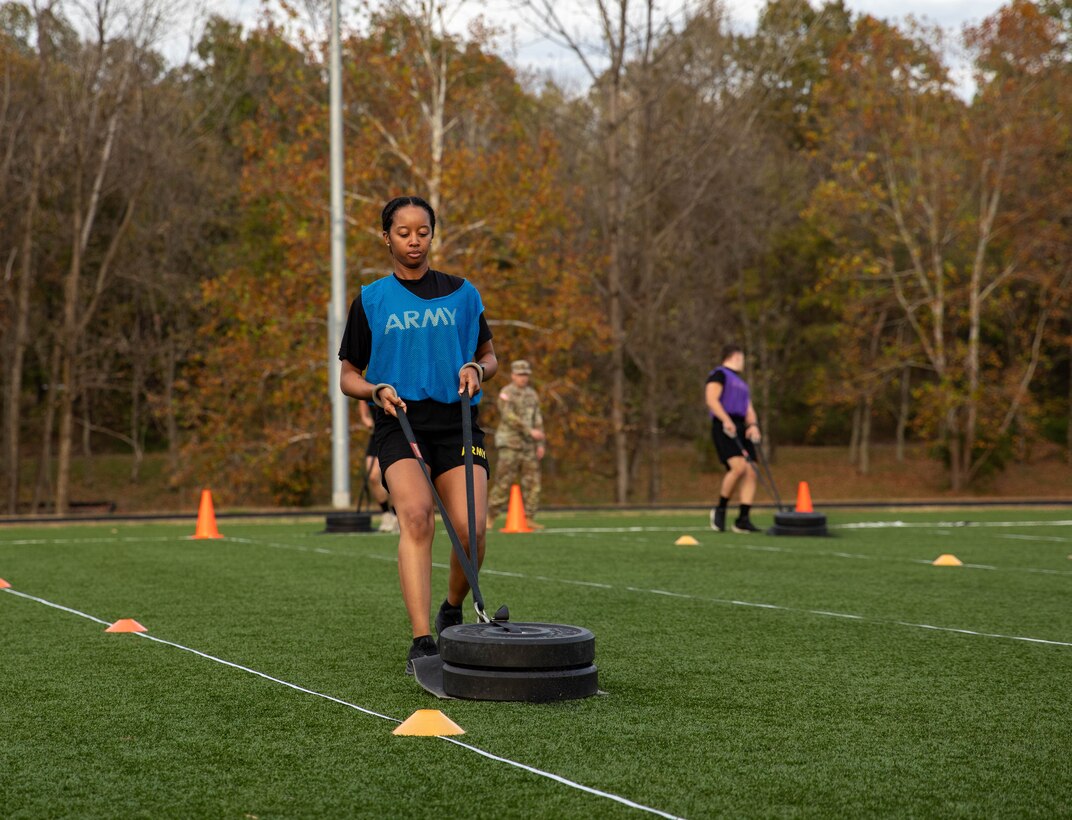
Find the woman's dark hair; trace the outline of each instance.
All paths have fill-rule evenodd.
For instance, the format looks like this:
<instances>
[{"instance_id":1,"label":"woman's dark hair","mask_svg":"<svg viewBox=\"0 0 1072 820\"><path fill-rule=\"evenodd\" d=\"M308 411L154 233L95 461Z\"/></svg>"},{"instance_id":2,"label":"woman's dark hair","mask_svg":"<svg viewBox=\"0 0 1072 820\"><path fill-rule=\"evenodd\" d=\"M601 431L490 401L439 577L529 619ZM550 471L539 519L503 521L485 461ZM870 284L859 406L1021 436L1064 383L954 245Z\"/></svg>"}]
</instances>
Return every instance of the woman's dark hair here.
<instances>
[{"instance_id":1,"label":"woman's dark hair","mask_svg":"<svg viewBox=\"0 0 1072 820\"><path fill-rule=\"evenodd\" d=\"M722 361L724 361L736 353L743 353L742 349L739 345L733 344L727 344L722 349Z\"/></svg>"},{"instance_id":2,"label":"woman's dark hair","mask_svg":"<svg viewBox=\"0 0 1072 820\"><path fill-rule=\"evenodd\" d=\"M415 196L402 196L391 199L384 207L381 216L382 228L385 233L389 233L392 226L395 213L401 208L407 206L415 206L423 208L429 214L432 234L434 237L436 221L435 213L431 205L421 197Z\"/></svg>"}]
</instances>

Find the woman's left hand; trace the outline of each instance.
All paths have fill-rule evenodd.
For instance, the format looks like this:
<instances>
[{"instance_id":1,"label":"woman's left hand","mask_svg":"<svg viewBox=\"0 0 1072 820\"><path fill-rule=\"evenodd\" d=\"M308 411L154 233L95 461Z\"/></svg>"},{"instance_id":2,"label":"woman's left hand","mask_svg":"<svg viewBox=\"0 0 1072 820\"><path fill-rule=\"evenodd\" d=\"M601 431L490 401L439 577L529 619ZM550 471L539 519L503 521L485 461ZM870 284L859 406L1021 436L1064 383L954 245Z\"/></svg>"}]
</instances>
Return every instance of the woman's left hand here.
<instances>
[{"instance_id":1,"label":"woman's left hand","mask_svg":"<svg viewBox=\"0 0 1072 820\"><path fill-rule=\"evenodd\" d=\"M471 367L464 367L459 374L459 395L467 394L472 397L481 390L481 384L480 373L478 369Z\"/></svg>"}]
</instances>

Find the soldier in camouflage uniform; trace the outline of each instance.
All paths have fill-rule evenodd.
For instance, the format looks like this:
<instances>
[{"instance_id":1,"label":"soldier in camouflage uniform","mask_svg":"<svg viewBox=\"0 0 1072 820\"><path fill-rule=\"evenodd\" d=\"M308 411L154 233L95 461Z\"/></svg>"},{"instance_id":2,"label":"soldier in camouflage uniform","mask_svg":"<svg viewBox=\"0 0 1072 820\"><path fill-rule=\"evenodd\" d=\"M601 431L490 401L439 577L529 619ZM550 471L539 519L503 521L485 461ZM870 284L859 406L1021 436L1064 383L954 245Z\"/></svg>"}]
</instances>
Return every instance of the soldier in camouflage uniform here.
<instances>
[{"instance_id":1,"label":"soldier in camouflage uniform","mask_svg":"<svg viewBox=\"0 0 1072 820\"><path fill-rule=\"evenodd\" d=\"M540 461L545 453L543 425L538 394L529 384L532 368L526 360L516 360L511 364L511 383L501 390L498 397L500 423L495 436L497 455L494 485L489 496L488 528L497 513L508 501L511 484L520 484L527 519L534 518L539 508L541 484L540 477Z\"/></svg>"}]
</instances>

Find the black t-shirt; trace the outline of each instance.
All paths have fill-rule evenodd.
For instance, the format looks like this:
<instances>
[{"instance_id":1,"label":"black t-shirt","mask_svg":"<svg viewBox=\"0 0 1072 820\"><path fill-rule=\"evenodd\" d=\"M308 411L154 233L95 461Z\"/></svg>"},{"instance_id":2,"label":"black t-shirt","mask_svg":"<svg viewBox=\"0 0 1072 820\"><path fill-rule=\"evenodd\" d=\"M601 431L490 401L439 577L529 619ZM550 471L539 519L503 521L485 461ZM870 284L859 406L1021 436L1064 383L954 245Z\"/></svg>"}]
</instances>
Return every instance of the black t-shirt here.
<instances>
[{"instance_id":1,"label":"black t-shirt","mask_svg":"<svg viewBox=\"0 0 1072 820\"><path fill-rule=\"evenodd\" d=\"M359 371L364 372L369 364L372 348L372 334L360 295L352 301L340 346L339 359L348 361ZM407 415L414 427L437 427L444 425L453 428L460 423L460 408L457 404L445 405L432 399L407 401ZM449 295L459 289L465 281L461 278L430 269L419 280L395 279L414 295L426 301ZM484 314L480 314L477 347L491 339L492 335ZM387 416L379 407L373 406L372 411L375 425L379 424Z\"/></svg>"}]
</instances>

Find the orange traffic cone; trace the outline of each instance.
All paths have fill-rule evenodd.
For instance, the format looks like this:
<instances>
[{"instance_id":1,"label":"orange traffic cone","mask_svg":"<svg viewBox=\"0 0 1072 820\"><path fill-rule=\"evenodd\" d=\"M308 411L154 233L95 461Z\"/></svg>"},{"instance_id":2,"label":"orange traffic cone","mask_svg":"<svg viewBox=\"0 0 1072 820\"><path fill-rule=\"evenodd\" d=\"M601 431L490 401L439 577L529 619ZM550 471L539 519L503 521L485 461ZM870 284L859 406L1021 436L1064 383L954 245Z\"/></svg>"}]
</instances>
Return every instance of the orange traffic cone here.
<instances>
[{"instance_id":1,"label":"orange traffic cone","mask_svg":"<svg viewBox=\"0 0 1072 820\"><path fill-rule=\"evenodd\" d=\"M534 531L528 525L525 513L520 484L512 484L505 527L499 531L503 533L526 533Z\"/></svg>"},{"instance_id":2,"label":"orange traffic cone","mask_svg":"<svg viewBox=\"0 0 1072 820\"><path fill-rule=\"evenodd\" d=\"M808 483L802 480L799 484L795 511L801 513L809 513L813 512L813 508Z\"/></svg>"},{"instance_id":3,"label":"orange traffic cone","mask_svg":"<svg viewBox=\"0 0 1072 820\"><path fill-rule=\"evenodd\" d=\"M211 495L209 489L203 489L201 496L198 517L194 539L218 539L224 537L218 532Z\"/></svg>"},{"instance_id":4,"label":"orange traffic cone","mask_svg":"<svg viewBox=\"0 0 1072 820\"><path fill-rule=\"evenodd\" d=\"M11 584L5 580L1 578L0 579L0 589L6 589L11 587Z\"/></svg>"}]
</instances>

